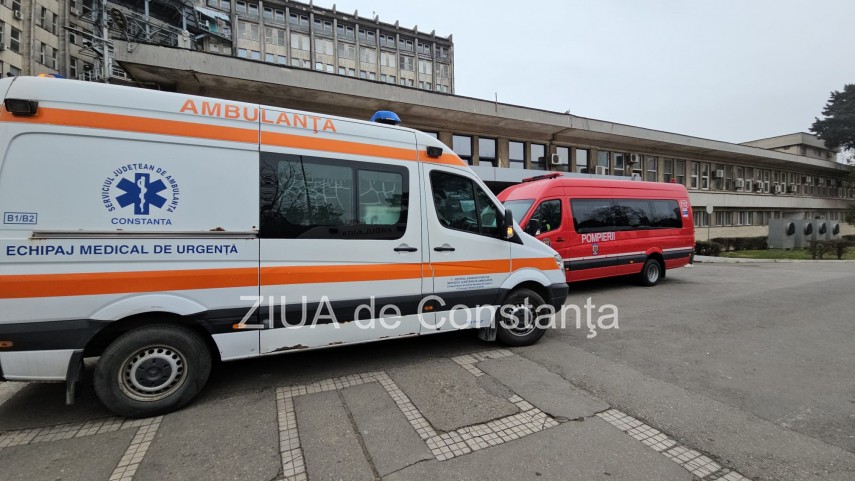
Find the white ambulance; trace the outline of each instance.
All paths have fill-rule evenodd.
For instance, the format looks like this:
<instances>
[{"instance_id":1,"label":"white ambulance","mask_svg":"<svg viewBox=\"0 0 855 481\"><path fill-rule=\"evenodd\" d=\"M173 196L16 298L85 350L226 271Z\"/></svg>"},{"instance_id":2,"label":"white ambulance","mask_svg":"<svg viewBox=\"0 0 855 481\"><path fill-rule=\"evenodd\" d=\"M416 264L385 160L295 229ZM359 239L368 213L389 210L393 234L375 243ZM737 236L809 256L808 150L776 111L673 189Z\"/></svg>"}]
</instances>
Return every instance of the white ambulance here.
<instances>
[{"instance_id":1,"label":"white ambulance","mask_svg":"<svg viewBox=\"0 0 855 481\"><path fill-rule=\"evenodd\" d=\"M97 395L110 410L125 416L150 416L183 407L203 388L214 362L475 327L483 338L520 346L537 342L545 329L531 320L545 305L558 309L568 293L561 259L552 249L521 231L504 208L459 157L430 135L397 126L223 100L58 79L23 77L0 80L0 214L0 378L9 381L66 381L68 402L72 402L84 358L99 357L93 376Z\"/></svg>"}]
</instances>

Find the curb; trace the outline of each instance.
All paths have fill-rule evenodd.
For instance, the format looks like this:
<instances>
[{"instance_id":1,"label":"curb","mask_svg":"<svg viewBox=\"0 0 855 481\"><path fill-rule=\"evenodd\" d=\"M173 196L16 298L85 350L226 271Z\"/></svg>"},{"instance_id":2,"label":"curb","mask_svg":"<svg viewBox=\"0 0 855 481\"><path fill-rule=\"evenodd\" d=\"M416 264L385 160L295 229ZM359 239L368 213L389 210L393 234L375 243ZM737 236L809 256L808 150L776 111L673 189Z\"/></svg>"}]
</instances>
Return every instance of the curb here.
<instances>
[{"instance_id":1,"label":"curb","mask_svg":"<svg viewBox=\"0 0 855 481\"><path fill-rule=\"evenodd\" d=\"M731 264L750 263L811 263L816 264L821 263L832 264L837 263L842 264L851 263L855 263L855 260L819 259L815 260L787 259L760 259L719 257L695 255L694 258L694 262L699 263L727 263Z\"/></svg>"}]
</instances>

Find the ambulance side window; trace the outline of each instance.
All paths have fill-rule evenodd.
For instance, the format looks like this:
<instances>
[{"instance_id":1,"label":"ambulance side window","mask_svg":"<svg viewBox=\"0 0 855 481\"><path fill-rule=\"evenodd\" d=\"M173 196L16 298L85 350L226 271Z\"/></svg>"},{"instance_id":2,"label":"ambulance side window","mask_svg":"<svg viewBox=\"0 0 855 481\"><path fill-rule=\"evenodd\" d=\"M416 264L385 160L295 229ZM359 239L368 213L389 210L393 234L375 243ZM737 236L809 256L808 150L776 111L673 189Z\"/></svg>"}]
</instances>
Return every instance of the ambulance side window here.
<instances>
[{"instance_id":1,"label":"ambulance side window","mask_svg":"<svg viewBox=\"0 0 855 481\"><path fill-rule=\"evenodd\" d=\"M262 153L260 169L260 237L286 239L342 239L387 240L401 239L406 231L408 208L408 170L404 167L282 154Z\"/></svg>"},{"instance_id":2,"label":"ambulance side window","mask_svg":"<svg viewBox=\"0 0 855 481\"><path fill-rule=\"evenodd\" d=\"M459 230L492 237L497 237L499 232L499 211L490 198L474 181L465 177L438 171L433 171L430 176L433 199L438 219L444 227L455 230Z\"/></svg>"},{"instance_id":3,"label":"ambulance side window","mask_svg":"<svg viewBox=\"0 0 855 481\"><path fill-rule=\"evenodd\" d=\"M541 203L529 221L529 224L532 225L532 220L536 220L537 231L534 235L542 234L548 232L558 229L561 225L562 211L560 199L552 199ZM528 225L527 230L528 233Z\"/></svg>"}]
</instances>

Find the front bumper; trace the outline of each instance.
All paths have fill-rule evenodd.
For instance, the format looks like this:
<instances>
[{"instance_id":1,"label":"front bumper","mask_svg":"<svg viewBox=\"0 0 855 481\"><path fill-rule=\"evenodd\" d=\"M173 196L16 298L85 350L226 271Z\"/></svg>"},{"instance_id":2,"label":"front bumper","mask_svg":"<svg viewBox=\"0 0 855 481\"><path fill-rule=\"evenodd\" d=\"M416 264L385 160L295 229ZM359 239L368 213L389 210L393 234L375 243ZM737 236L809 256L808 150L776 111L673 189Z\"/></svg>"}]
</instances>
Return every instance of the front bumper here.
<instances>
[{"instance_id":1,"label":"front bumper","mask_svg":"<svg viewBox=\"0 0 855 481\"><path fill-rule=\"evenodd\" d=\"M549 285L549 298L547 300L556 312L560 310L567 298L569 291L569 285L565 282Z\"/></svg>"}]
</instances>

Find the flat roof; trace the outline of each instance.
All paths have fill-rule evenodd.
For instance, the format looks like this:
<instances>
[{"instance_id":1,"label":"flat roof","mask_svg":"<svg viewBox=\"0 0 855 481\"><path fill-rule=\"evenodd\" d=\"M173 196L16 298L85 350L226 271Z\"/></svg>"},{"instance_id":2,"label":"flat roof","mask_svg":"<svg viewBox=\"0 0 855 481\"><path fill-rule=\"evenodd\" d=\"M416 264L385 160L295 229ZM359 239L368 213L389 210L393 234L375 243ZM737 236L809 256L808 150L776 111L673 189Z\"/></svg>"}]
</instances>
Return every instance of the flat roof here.
<instances>
[{"instance_id":1,"label":"flat roof","mask_svg":"<svg viewBox=\"0 0 855 481\"><path fill-rule=\"evenodd\" d=\"M829 149L824 142L810 133L800 132L796 133L788 134L750 141L739 144L769 149L788 147L796 145L805 145L817 148L834 151L834 149Z\"/></svg>"},{"instance_id":2,"label":"flat roof","mask_svg":"<svg viewBox=\"0 0 855 481\"><path fill-rule=\"evenodd\" d=\"M376 110L394 110L407 125L423 130L443 131L545 143L549 142L577 146L596 146L603 149L680 158L742 163L762 167L819 171L823 173L842 173L850 171L848 167L832 161L811 158L749 146L661 131L561 113L371 81L191 50L140 44L129 50L125 42L116 40L115 59L135 80L186 93L265 104L351 117L369 118Z\"/></svg>"}]
</instances>

